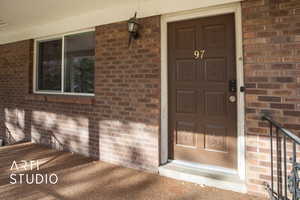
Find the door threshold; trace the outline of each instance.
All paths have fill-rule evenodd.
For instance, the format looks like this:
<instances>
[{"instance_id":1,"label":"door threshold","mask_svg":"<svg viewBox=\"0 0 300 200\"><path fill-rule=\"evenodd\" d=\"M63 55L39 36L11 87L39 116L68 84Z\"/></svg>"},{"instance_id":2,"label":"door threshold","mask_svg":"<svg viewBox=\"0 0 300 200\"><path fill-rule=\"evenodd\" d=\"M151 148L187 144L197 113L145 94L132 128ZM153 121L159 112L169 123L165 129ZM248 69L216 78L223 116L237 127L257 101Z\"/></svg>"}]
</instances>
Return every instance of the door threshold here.
<instances>
[{"instance_id":1,"label":"door threshold","mask_svg":"<svg viewBox=\"0 0 300 200\"><path fill-rule=\"evenodd\" d=\"M168 163L171 163L188 167L195 168L195 169L208 170L216 172L220 172L226 174L238 175L238 171L233 169L222 167L210 165L202 164L193 162L178 160L168 160Z\"/></svg>"},{"instance_id":2,"label":"door threshold","mask_svg":"<svg viewBox=\"0 0 300 200\"><path fill-rule=\"evenodd\" d=\"M247 191L245 181L240 179L237 172L235 170L229 169L223 170L223 168L213 166L209 166L191 163L186 162L182 161L171 161L166 164L159 167L159 173L160 175L175 179L194 183L207 186L214 187L221 189L233 191L241 193L246 193Z\"/></svg>"}]
</instances>

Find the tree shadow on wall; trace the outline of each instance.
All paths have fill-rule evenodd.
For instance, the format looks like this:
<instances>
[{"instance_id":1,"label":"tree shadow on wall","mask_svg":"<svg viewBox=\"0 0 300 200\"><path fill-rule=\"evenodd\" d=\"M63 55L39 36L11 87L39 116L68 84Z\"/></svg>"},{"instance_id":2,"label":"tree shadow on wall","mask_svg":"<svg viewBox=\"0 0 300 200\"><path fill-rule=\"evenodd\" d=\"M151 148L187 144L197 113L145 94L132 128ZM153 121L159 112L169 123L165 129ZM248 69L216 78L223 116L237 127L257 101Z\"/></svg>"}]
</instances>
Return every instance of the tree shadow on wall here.
<instances>
[{"instance_id":1,"label":"tree shadow on wall","mask_svg":"<svg viewBox=\"0 0 300 200\"><path fill-rule=\"evenodd\" d=\"M8 145L17 144L30 141L31 139L31 110L27 110L23 108L13 108L6 106L2 105L1 108L0 117L0 138L4 140L4 145ZM10 115L9 117L6 115Z\"/></svg>"}]
</instances>

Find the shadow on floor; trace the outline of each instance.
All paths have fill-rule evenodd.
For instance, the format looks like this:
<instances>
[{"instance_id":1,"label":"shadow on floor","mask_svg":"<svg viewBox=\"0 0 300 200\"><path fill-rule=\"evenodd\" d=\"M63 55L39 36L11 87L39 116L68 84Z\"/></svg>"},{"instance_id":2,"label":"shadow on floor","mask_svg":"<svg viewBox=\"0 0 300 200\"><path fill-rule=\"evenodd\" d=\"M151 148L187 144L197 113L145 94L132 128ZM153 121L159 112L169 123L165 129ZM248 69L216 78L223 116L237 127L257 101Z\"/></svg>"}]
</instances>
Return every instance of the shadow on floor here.
<instances>
[{"instance_id":1,"label":"shadow on floor","mask_svg":"<svg viewBox=\"0 0 300 200\"><path fill-rule=\"evenodd\" d=\"M0 148L0 199L11 200L25 199L28 200L45 199L74 200L80 200L85 199L94 200L144 200L159 200L164 199L180 200L184 199L189 200L242 200L255 200L262 199L241 194L208 187L203 187L193 184L162 177L157 175L117 166L70 153L66 152L60 152L30 143L22 144ZM24 174L31 180L32 175L40 174L49 176L54 173L58 176L58 183L54 185L50 184L10 184L11 179L9 177L12 172ZM12 171L10 169L13 161L20 162L21 160L34 161L38 160L40 164L40 169ZM27 180L23 178L23 182Z\"/></svg>"}]
</instances>

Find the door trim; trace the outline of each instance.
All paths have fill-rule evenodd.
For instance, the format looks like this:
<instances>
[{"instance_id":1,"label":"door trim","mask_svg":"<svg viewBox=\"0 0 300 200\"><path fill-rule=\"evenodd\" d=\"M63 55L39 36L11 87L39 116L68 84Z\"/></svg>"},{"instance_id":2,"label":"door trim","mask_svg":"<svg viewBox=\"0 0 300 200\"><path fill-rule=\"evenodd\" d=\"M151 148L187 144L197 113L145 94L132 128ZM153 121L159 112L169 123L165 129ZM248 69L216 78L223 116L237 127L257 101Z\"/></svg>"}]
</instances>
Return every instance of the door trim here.
<instances>
[{"instance_id":1,"label":"door trim","mask_svg":"<svg viewBox=\"0 0 300 200\"><path fill-rule=\"evenodd\" d=\"M238 165L237 172L241 180L245 180L246 173L245 146L245 131L244 126L245 122L244 107L245 109L244 98L244 93L240 92L239 88L244 85L243 60L242 35L242 28L241 3L234 3L232 4L203 8L189 11L179 12L169 14L161 16L161 126L160 149L160 164L162 165L168 162L168 93L168 78L167 45L167 25L169 22L173 22L197 18L220 15L225 14L234 13L235 17L236 45L236 56L237 90L237 151L237 155Z\"/></svg>"}]
</instances>

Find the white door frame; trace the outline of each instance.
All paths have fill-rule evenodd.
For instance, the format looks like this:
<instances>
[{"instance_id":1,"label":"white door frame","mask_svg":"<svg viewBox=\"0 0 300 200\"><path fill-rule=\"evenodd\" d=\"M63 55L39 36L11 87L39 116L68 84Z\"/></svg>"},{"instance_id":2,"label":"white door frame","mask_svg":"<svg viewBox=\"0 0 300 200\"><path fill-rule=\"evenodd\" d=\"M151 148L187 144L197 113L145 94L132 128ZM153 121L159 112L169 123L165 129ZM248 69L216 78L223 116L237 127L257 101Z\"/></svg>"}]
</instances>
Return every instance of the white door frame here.
<instances>
[{"instance_id":1,"label":"white door frame","mask_svg":"<svg viewBox=\"0 0 300 200\"><path fill-rule=\"evenodd\" d=\"M244 93L240 91L239 87L244 86L243 61L242 32L242 26L241 5L242 4L238 3L224 5L204 8L181 12L174 13L165 15L162 15L161 20L161 137L160 158L160 163L163 164L167 163L168 159L168 74L167 51L167 23L172 22L190 19L203 17L220 15L225 14L234 13L235 17L236 41L236 61L237 83L237 129L237 148L238 164L237 162L238 169L236 170L238 175L241 180L245 180L245 132L244 125L245 121L244 112Z\"/></svg>"}]
</instances>

